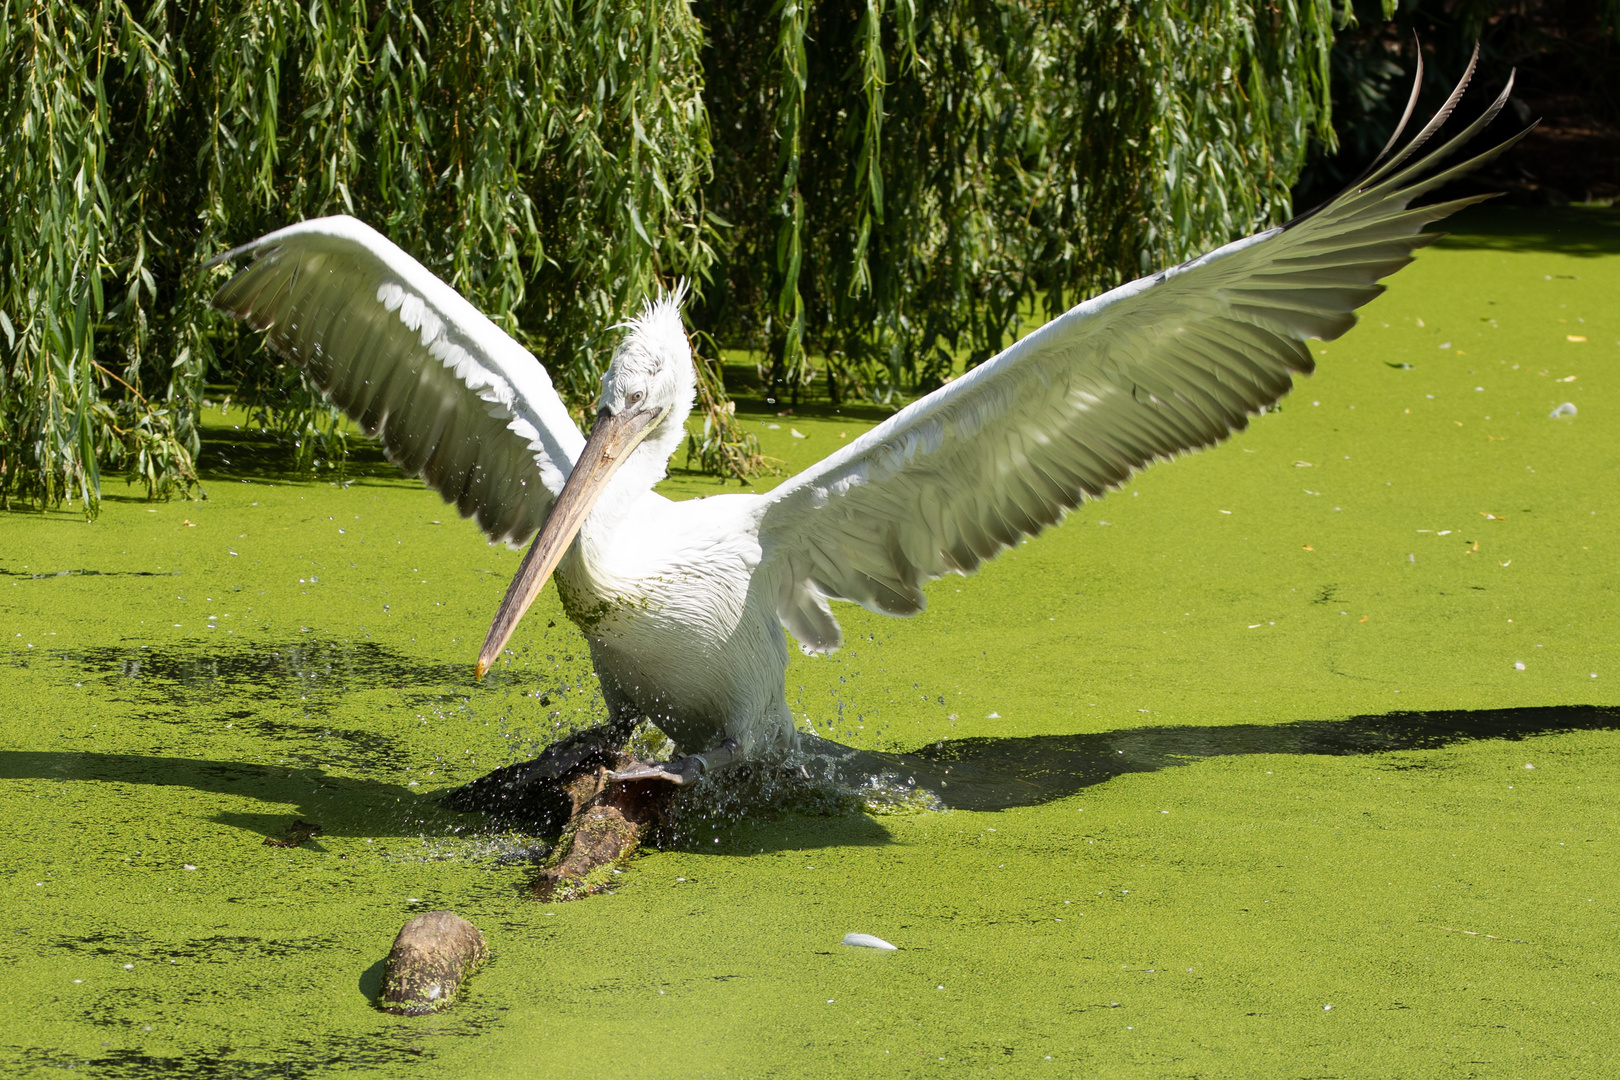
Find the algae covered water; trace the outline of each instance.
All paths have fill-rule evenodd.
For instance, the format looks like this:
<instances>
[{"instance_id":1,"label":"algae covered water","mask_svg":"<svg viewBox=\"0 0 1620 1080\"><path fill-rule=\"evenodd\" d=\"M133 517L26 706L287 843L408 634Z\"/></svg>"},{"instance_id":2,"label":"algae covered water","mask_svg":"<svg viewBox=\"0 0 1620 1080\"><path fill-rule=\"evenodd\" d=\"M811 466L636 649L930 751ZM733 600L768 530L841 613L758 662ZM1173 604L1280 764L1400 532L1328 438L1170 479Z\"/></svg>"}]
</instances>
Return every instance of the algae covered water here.
<instances>
[{"instance_id":1,"label":"algae covered water","mask_svg":"<svg viewBox=\"0 0 1620 1080\"><path fill-rule=\"evenodd\" d=\"M1613 534L1620 501L1620 260L1614 211L1479 215L1393 281L1353 333L1317 351L1321 372L1226 447L1158 468L968 578L936 581L925 616L899 623L843 606L846 650L790 669L789 696L805 730L861 750L866 765L937 795L937 809L898 799L867 812L795 804L693 820L678 844L634 860L613 893L553 907L525 898L532 840L442 809L432 795L523 756L600 714L584 643L546 591L519 630L512 659L475 683L471 660L520 555L488 546L433 495L363 453L344 473L297 479L232 414L210 416L203 502L156 504L113 496L93 525L70 512L0 515L0 813L5 814L0 948L9 978L0 1067L6 1075L313 1077L436 1070L444 1076L1215 1075L1601 1076L1615 1071L1620 643ZM434 907L452 909L484 930L494 956L448 1014L390 1017L373 1008L382 958L403 921ZM751 414L767 451L800 466L829 452L875 418L804 410ZM710 481L679 474L666 485L677 498L713 491ZM297 848L271 845L301 821L321 830ZM898 952L843 947L847 933L875 934Z\"/></svg>"}]
</instances>

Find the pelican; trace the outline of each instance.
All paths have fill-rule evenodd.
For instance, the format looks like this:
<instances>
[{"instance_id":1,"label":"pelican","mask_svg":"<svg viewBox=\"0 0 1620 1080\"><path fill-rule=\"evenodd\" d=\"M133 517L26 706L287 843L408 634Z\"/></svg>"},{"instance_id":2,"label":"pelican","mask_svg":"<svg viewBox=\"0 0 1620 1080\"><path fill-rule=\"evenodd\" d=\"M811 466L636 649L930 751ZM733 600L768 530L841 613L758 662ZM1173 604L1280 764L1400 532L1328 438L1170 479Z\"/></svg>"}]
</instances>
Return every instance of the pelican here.
<instances>
[{"instance_id":1,"label":"pelican","mask_svg":"<svg viewBox=\"0 0 1620 1080\"><path fill-rule=\"evenodd\" d=\"M696 390L693 360L681 318L682 288L653 299L627 325L603 379L588 439L576 428L540 362L451 288L379 233L347 215L304 221L222 254L208 265L254 257L213 296L214 305L263 331L272 350L303 368L316 388L381 443L392 462L429 484L495 541L529 546L476 659L479 677L491 667L548 578L554 580L563 609L587 638L609 717L605 730L623 736L645 718L674 740L676 760L635 762L612 778L689 784L739 762L781 759L799 742L784 690L788 632L806 654L830 653L842 644L832 599L900 618L924 611L924 584L949 572L966 575L1000 551L1058 522L1085 499L1102 497L1148 464L1220 442L1291 390L1293 377L1314 370L1307 340L1338 338L1389 276L1439 235L1421 229L1488 196L1472 196L1413 209L1412 200L1492 158L1516 139L1446 169L1438 165L1479 133L1504 106L1513 80L1484 114L1433 153L1412 159L1457 106L1474 63L1439 112L1402 150L1390 155L1414 109L1421 72L1399 129L1366 175L1317 210L1084 302L769 492L674 502L652 491L684 437Z\"/></svg>"}]
</instances>

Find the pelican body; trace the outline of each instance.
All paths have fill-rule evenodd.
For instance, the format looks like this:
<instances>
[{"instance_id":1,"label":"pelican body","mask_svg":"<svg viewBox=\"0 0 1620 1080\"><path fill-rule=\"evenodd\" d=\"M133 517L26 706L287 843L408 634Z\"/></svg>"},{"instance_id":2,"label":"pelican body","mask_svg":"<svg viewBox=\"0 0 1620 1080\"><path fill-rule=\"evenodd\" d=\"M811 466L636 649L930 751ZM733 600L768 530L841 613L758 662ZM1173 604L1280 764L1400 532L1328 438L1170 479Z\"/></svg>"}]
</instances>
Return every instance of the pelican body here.
<instances>
[{"instance_id":1,"label":"pelican body","mask_svg":"<svg viewBox=\"0 0 1620 1080\"><path fill-rule=\"evenodd\" d=\"M828 600L852 601L883 615L912 616L925 608L924 583L949 572L967 574L1002 549L1057 522L1084 499L1101 497L1148 464L1227 439L1314 369L1306 340L1339 337L1413 251L1437 238L1422 229L1485 195L1411 208L1412 200L1502 152L1514 139L1457 165L1438 165L1486 126L1506 101L1512 82L1481 117L1430 155L1408 161L1453 111L1473 66L1440 112L1408 145L1391 155L1399 130L1368 175L1316 211L1084 302L770 492L673 502L652 491L684 437L696 390L692 358L680 316L683 289L657 298L630 322L605 375L589 440L574 426L539 362L444 283L380 234L351 217L320 218L277 231L213 260L255 259L216 293L214 304L252 324L409 472L416 472L496 541L519 545L535 537L500 607L477 662L479 676L500 656L519 620L549 578L555 580L564 611L587 637L615 732L645 717L666 732L685 756L674 762L642 762L615 775L687 783L738 760L767 759L791 751L797 736L785 699L786 630L807 653L831 652L842 639Z\"/></svg>"},{"instance_id":2,"label":"pelican body","mask_svg":"<svg viewBox=\"0 0 1620 1080\"><path fill-rule=\"evenodd\" d=\"M646 439L610 482L553 574L564 613L585 633L610 715L613 721L646 718L658 726L685 752L698 755L707 769L737 758L773 758L793 748L795 728L785 699L784 676L789 654L768 576L757 573L764 560L759 528L767 499L736 493L677 503L648 490L648 479L660 478L669 453L683 437L686 407L671 412L659 430ZM679 316L672 307L652 314L667 330L680 331ZM656 774L684 780L684 774L664 766Z\"/></svg>"}]
</instances>

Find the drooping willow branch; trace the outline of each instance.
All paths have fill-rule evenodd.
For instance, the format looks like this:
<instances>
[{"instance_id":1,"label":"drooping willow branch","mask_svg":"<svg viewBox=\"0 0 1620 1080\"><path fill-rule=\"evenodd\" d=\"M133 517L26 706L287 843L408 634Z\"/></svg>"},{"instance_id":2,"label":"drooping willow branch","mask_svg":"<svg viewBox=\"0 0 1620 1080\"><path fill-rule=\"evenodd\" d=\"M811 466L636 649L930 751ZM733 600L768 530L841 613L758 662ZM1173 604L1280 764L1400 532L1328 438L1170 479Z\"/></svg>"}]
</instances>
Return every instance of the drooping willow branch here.
<instances>
[{"instance_id":1,"label":"drooping willow branch","mask_svg":"<svg viewBox=\"0 0 1620 1080\"><path fill-rule=\"evenodd\" d=\"M608 359L613 327L662 281L695 280L694 326L726 348L760 348L774 393L797 399L824 375L828 394L882 399L930 385L1002 348L1034 315L1279 218L1311 132L1329 140L1326 78L1334 12L1326 0L781 0L773 7L718 0L454 0L216 0L210 3L0 0L0 106L8 135L0 145L0 502L97 505L104 467L164 498L193 485L204 390L221 384L310 461L341 458L345 430L298 376L206 307L216 279L197 271L209 255L299 218L344 211L364 217L422 259L539 356L572 406L583 410ZM757 465L757 453L727 407L718 369L705 368L707 425L693 458L724 475Z\"/></svg>"}]
</instances>

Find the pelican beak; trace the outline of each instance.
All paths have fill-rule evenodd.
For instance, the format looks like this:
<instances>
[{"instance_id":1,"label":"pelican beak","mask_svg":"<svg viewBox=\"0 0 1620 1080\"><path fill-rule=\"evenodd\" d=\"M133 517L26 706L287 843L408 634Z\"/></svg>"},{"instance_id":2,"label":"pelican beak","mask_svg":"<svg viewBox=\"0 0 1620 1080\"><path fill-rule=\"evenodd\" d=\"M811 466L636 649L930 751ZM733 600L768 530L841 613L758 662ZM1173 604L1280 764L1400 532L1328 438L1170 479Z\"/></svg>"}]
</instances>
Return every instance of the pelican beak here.
<instances>
[{"instance_id":1,"label":"pelican beak","mask_svg":"<svg viewBox=\"0 0 1620 1080\"><path fill-rule=\"evenodd\" d=\"M607 484L635 448L669 412L625 409L615 414L602 409L579 458L508 589L480 651L475 674L480 678L488 671L508 641L518 623L549 578Z\"/></svg>"}]
</instances>

